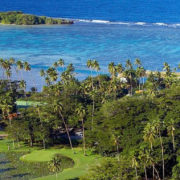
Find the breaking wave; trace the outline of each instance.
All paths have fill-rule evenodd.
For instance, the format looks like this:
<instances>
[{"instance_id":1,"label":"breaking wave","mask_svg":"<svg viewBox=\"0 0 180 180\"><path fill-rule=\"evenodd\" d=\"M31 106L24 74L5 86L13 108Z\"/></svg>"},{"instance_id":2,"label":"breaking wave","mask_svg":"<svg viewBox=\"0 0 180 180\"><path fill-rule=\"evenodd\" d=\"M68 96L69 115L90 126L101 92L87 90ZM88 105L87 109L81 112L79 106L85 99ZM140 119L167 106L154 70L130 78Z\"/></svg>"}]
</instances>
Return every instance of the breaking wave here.
<instances>
[{"instance_id":1,"label":"breaking wave","mask_svg":"<svg viewBox=\"0 0 180 180\"><path fill-rule=\"evenodd\" d=\"M180 27L180 23L172 24L165 23L161 22L150 23L144 22L120 22L122 21L118 22L114 21L102 20L96 20L80 19L71 19L73 20L77 23L78 22L90 23L103 24L110 24L119 25L117 24L121 25L134 26L158 26L171 27L176 28Z\"/></svg>"}]
</instances>

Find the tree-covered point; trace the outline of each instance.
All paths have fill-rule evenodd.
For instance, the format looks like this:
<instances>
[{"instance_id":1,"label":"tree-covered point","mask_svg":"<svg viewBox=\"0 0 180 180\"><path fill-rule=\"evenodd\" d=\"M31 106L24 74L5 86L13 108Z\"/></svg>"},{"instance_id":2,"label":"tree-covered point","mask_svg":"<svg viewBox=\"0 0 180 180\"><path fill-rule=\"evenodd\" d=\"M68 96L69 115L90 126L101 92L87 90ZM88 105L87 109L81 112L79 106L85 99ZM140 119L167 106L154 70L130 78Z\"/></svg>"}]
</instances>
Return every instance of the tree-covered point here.
<instances>
[{"instance_id":1,"label":"tree-covered point","mask_svg":"<svg viewBox=\"0 0 180 180\"><path fill-rule=\"evenodd\" d=\"M10 11L8 12L0 12L0 23L4 24L8 24L25 25L32 25L49 24L73 24L73 21L64 19L54 18L47 17L43 16L39 16L27 14L22 13L24 12L18 11Z\"/></svg>"}]
</instances>

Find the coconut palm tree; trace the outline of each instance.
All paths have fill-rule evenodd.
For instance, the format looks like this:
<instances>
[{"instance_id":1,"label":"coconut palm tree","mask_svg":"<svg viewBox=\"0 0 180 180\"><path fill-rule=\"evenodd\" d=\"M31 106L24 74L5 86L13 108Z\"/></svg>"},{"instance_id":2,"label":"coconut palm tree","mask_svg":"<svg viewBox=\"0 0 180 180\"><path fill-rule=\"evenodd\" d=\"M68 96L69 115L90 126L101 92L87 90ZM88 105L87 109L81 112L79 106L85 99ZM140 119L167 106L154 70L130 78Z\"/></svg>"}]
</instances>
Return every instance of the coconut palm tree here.
<instances>
[{"instance_id":1,"label":"coconut palm tree","mask_svg":"<svg viewBox=\"0 0 180 180\"><path fill-rule=\"evenodd\" d=\"M26 72L31 70L31 67L29 63L25 61L24 64L24 69Z\"/></svg>"},{"instance_id":2,"label":"coconut palm tree","mask_svg":"<svg viewBox=\"0 0 180 180\"><path fill-rule=\"evenodd\" d=\"M142 64L140 60L141 59L136 58L135 63L134 64L138 66L136 67L140 67Z\"/></svg>"},{"instance_id":3,"label":"coconut palm tree","mask_svg":"<svg viewBox=\"0 0 180 180\"><path fill-rule=\"evenodd\" d=\"M156 133L156 136L158 136L160 140L161 149L162 161L162 174L163 180L164 180L165 176L165 170L164 155L164 151L163 140L161 134L161 129L163 126L163 122L162 124L159 118L158 118L154 120L153 121L153 125L155 129Z\"/></svg>"},{"instance_id":4,"label":"coconut palm tree","mask_svg":"<svg viewBox=\"0 0 180 180\"><path fill-rule=\"evenodd\" d=\"M145 179L148 180L147 173L147 169L149 157L147 154L147 150L143 149L144 150L141 150L139 154L138 159L141 159L139 160L143 163L144 169Z\"/></svg>"},{"instance_id":5,"label":"coconut palm tree","mask_svg":"<svg viewBox=\"0 0 180 180\"><path fill-rule=\"evenodd\" d=\"M178 66L178 69L180 69L180 63Z\"/></svg>"},{"instance_id":6,"label":"coconut palm tree","mask_svg":"<svg viewBox=\"0 0 180 180\"><path fill-rule=\"evenodd\" d=\"M59 66L58 62L54 62L53 66L56 70Z\"/></svg>"},{"instance_id":7,"label":"coconut palm tree","mask_svg":"<svg viewBox=\"0 0 180 180\"><path fill-rule=\"evenodd\" d=\"M123 73L124 69L122 65L122 64L119 63L116 67L116 70L118 74L118 76L119 78L122 73Z\"/></svg>"},{"instance_id":8,"label":"coconut palm tree","mask_svg":"<svg viewBox=\"0 0 180 180\"><path fill-rule=\"evenodd\" d=\"M91 126L91 130L93 130L93 124L94 118L95 104L95 94L94 83L92 75L92 70L95 69L99 69L99 65L97 61L95 60L88 60L87 63L87 67L90 68L91 72L91 82L89 82L89 86L91 84L92 91L88 94L92 97L92 102L93 100L92 105L92 113Z\"/></svg>"},{"instance_id":9,"label":"coconut palm tree","mask_svg":"<svg viewBox=\"0 0 180 180\"><path fill-rule=\"evenodd\" d=\"M138 175L137 171L138 163L137 159L134 155L132 158L132 166L135 170L136 174L136 179L138 180Z\"/></svg>"},{"instance_id":10,"label":"coconut palm tree","mask_svg":"<svg viewBox=\"0 0 180 180\"><path fill-rule=\"evenodd\" d=\"M145 73L145 69L142 67L138 67L136 70L136 75L138 79L139 85L139 91L141 88L141 78L144 77ZM144 83L144 78L143 80L143 85Z\"/></svg>"},{"instance_id":11,"label":"coconut palm tree","mask_svg":"<svg viewBox=\"0 0 180 180\"><path fill-rule=\"evenodd\" d=\"M71 149L74 151L73 148L71 138L69 132L69 130L64 117L63 114L63 105L60 101L56 100L55 100L53 104L53 108L55 113L57 113L61 119L63 123L68 137Z\"/></svg>"},{"instance_id":12,"label":"coconut palm tree","mask_svg":"<svg viewBox=\"0 0 180 180\"><path fill-rule=\"evenodd\" d=\"M153 148L153 143L155 139L156 133L154 125L151 123L147 123L147 124L144 129L144 136L143 137L145 141L150 143L151 151Z\"/></svg>"},{"instance_id":13,"label":"coconut palm tree","mask_svg":"<svg viewBox=\"0 0 180 180\"><path fill-rule=\"evenodd\" d=\"M63 67L63 72L64 70L64 64L65 64L63 59L59 59L57 62L60 67Z\"/></svg>"},{"instance_id":14,"label":"coconut palm tree","mask_svg":"<svg viewBox=\"0 0 180 180\"><path fill-rule=\"evenodd\" d=\"M56 180L58 177L58 171L59 173L62 169L61 164L61 160L58 155L55 155L49 163L48 167L50 171L56 173Z\"/></svg>"},{"instance_id":15,"label":"coconut palm tree","mask_svg":"<svg viewBox=\"0 0 180 180\"><path fill-rule=\"evenodd\" d=\"M6 75L8 80L9 80L12 74L11 70L9 68L8 71L7 69L5 73Z\"/></svg>"},{"instance_id":16,"label":"coconut palm tree","mask_svg":"<svg viewBox=\"0 0 180 180\"><path fill-rule=\"evenodd\" d=\"M97 72L101 69L100 68L99 64L97 60L93 60L93 70L94 68Z\"/></svg>"},{"instance_id":17,"label":"coconut palm tree","mask_svg":"<svg viewBox=\"0 0 180 180\"><path fill-rule=\"evenodd\" d=\"M22 90L23 88L24 94L25 97L26 95L26 82L23 80L21 80L19 84L19 86Z\"/></svg>"},{"instance_id":18,"label":"coconut palm tree","mask_svg":"<svg viewBox=\"0 0 180 180\"><path fill-rule=\"evenodd\" d=\"M99 71L100 71L100 67L98 62L99 61L95 60L93 62L93 69L97 72L97 76ZM100 85L100 79L98 75L99 87Z\"/></svg>"},{"instance_id":19,"label":"coconut palm tree","mask_svg":"<svg viewBox=\"0 0 180 180\"><path fill-rule=\"evenodd\" d=\"M127 60L126 63L125 68L126 66L126 68L124 72L125 77L130 80L130 93L132 96L133 91L133 87L132 82L133 82L134 74L133 66L130 60Z\"/></svg>"},{"instance_id":20,"label":"coconut palm tree","mask_svg":"<svg viewBox=\"0 0 180 180\"><path fill-rule=\"evenodd\" d=\"M172 137L173 149L174 152L175 150L175 144L174 135L175 127L174 120L173 119L169 119L171 120L167 123L167 127L168 135Z\"/></svg>"},{"instance_id":21,"label":"coconut palm tree","mask_svg":"<svg viewBox=\"0 0 180 180\"><path fill-rule=\"evenodd\" d=\"M13 66L15 63L15 59L11 57L9 60L9 61Z\"/></svg>"},{"instance_id":22,"label":"coconut palm tree","mask_svg":"<svg viewBox=\"0 0 180 180\"><path fill-rule=\"evenodd\" d=\"M86 155L86 150L85 135L84 120L85 114L86 116L86 111L82 105L81 104L79 105L78 106L76 110L76 112L80 119L82 123L83 138L83 147L84 155Z\"/></svg>"},{"instance_id":23,"label":"coconut palm tree","mask_svg":"<svg viewBox=\"0 0 180 180\"><path fill-rule=\"evenodd\" d=\"M40 75L41 77L45 77L46 74L44 70L42 68L40 71Z\"/></svg>"},{"instance_id":24,"label":"coconut palm tree","mask_svg":"<svg viewBox=\"0 0 180 180\"><path fill-rule=\"evenodd\" d=\"M108 66L108 70L111 75L112 80L113 82L116 76L117 70L116 72L116 67L114 63L115 62L111 62Z\"/></svg>"},{"instance_id":25,"label":"coconut palm tree","mask_svg":"<svg viewBox=\"0 0 180 180\"><path fill-rule=\"evenodd\" d=\"M23 68L23 62L20 60L19 59L16 63L16 67L17 67L16 69L17 75L19 70L20 72ZM23 76L21 71L21 81L23 79L22 75Z\"/></svg>"},{"instance_id":26,"label":"coconut palm tree","mask_svg":"<svg viewBox=\"0 0 180 180\"><path fill-rule=\"evenodd\" d=\"M3 65L4 61L1 57L0 59L0 66L2 70L2 79L4 79L4 72L5 70Z\"/></svg>"},{"instance_id":27,"label":"coconut palm tree","mask_svg":"<svg viewBox=\"0 0 180 180\"><path fill-rule=\"evenodd\" d=\"M49 77L45 77L45 81L48 87L51 83L50 78Z\"/></svg>"},{"instance_id":28,"label":"coconut palm tree","mask_svg":"<svg viewBox=\"0 0 180 180\"><path fill-rule=\"evenodd\" d=\"M49 67L46 72L46 73L49 78L51 82L55 83L56 82L58 78L58 74L55 68L51 67Z\"/></svg>"},{"instance_id":29,"label":"coconut palm tree","mask_svg":"<svg viewBox=\"0 0 180 180\"><path fill-rule=\"evenodd\" d=\"M11 67L12 65L9 60L5 60L2 62L2 66L5 71L6 76L9 81L11 74Z\"/></svg>"}]
</instances>

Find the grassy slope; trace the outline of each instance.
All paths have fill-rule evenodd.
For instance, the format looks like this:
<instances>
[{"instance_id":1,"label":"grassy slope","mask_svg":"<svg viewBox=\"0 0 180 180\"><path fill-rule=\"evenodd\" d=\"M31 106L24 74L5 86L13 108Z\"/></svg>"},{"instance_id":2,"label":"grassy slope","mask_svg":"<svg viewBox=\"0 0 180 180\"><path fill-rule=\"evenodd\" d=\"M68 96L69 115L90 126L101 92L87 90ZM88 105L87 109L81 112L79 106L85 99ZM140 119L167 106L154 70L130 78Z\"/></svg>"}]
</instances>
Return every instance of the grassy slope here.
<instances>
[{"instance_id":1,"label":"grassy slope","mask_svg":"<svg viewBox=\"0 0 180 180\"><path fill-rule=\"evenodd\" d=\"M68 157L74 160L75 164L73 168L66 169L62 172L58 173L58 180L63 180L74 179L86 174L89 167L98 163L102 160L102 157L97 155L93 155L90 151L87 152L87 156L84 156L81 148L75 148L75 154L73 153L71 149L55 149L53 148L45 150L40 149L36 147L34 148L29 148L29 146L24 146L22 143L20 149L19 147L15 149L14 149L12 145L12 141L7 139L3 139L5 140L0 140L0 152L7 152L8 150L8 145L10 146L10 150L18 152L25 151L27 151L31 153L21 157L20 159L24 161L35 162L50 161L54 155L54 154L58 153ZM55 175L50 175L52 176L48 176L35 179L37 180L56 180ZM17 147L17 144L14 145Z\"/></svg>"},{"instance_id":2,"label":"grassy slope","mask_svg":"<svg viewBox=\"0 0 180 180\"><path fill-rule=\"evenodd\" d=\"M58 178L59 180L74 179L83 175L86 173L90 165L91 166L97 164L101 159L101 157L96 155L93 155L89 152L87 156L84 156L81 149L77 148L75 149L76 153L74 154L71 149L63 149L57 150L59 149L42 150L34 151L31 153L22 157L21 156L21 160L28 161L50 161L54 154L59 153L65 156L69 157L74 160L75 164L73 168L66 169L58 174ZM35 180L53 180L55 179L55 175L52 175L50 176L38 178Z\"/></svg>"},{"instance_id":3,"label":"grassy slope","mask_svg":"<svg viewBox=\"0 0 180 180\"><path fill-rule=\"evenodd\" d=\"M36 147L31 148L28 146L24 146L24 144L20 143L20 147L19 148L17 143L15 143L15 149L13 146L13 142L10 140L6 138L2 140L0 140L0 152L9 152L8 149L8 144L10 148L10 151L21 152L29 152L39 149Z\"/></svg>"}]
</instances>

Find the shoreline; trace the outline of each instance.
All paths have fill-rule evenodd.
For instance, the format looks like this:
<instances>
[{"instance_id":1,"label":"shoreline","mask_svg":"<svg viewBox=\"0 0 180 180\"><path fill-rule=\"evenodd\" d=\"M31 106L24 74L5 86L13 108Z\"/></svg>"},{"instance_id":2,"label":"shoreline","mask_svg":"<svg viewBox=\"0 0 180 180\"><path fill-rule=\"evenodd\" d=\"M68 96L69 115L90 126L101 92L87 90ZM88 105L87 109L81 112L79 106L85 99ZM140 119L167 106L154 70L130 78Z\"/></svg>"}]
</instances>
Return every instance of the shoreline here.
<instances>
[{"instance_id":1,"label":"shoreline","mask_svg":"<svg viewBox=\"0 0 180 180\"><path fill-rule=\"evenodd\" d=\"M146 70L146 72L147 76L151 74L149 73L153 73L153 74L157 72L160 72L162 76L164 76L166 72L164 71L156 71ZM174 74L178 77L180 77L180 72L171 72Z\"/></svg>"}]
</instances>

